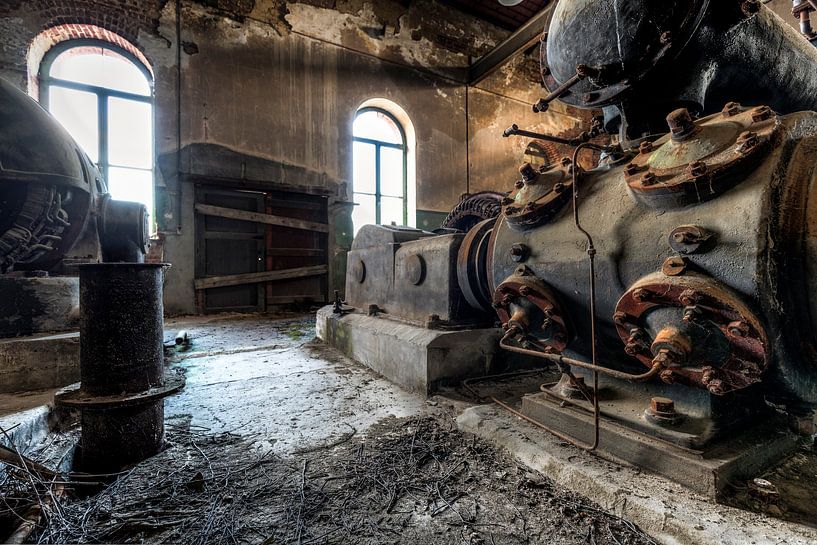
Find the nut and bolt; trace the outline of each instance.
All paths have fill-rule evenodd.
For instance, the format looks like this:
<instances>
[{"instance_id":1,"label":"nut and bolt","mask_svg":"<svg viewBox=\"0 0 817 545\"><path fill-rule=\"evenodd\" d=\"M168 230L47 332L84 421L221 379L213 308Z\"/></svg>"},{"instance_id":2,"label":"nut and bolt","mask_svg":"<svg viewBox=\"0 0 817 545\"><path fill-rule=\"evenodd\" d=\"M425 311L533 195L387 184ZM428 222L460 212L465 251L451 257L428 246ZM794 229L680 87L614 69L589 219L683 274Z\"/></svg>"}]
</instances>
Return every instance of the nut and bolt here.
<instances>
[{"instance_id":1,"label":"nut and bolt","mask_svg":"<svg viewBox=\"0 0 817 545\"><path fill-rule=\"evenodd\" d=\"M618 325L625 325L627 321L627 314L624 312L619 311L614 313L613 319L614 323Z\"/></svg>"},{"instance_id":2,"label":"nut and bolt","mask_svg":"<svg viewBox=\"0 0 817 545\"><path fill-rule=\"evenodd\" d=\"M630 163L625 167L624 171L625 175L630 176L634 175L635 174L639 171L639 166L634 163Z\"/></svg>"},{"instance_id":3,"label":"nut and bolt","mask_svg":"<svg viewBox=\"0 0 817 545\"><path fill-rule=\"evenodd\" d=\"M504 295L502 299L502 303L505 307L506 306L510 305L513 300L513 297L509 294Z\"/></svg>"},{"instance_id":4,"label":"nut and bolt","mask_svg":"<svg viewBox=\"0 0 817 545\"><path fill-rule=\"evenodd\" d=\"M641 180L642 185L647 186L651 186L657 184L657 176L652 172L647 171L643 176Z\"/></svg>"},{"instance_id":5,"label":"nut and bolt","mask_svg":"<svg viewBox=\"0 0 817 545\"><path fill-rule=\"evenodd\" d=\"M654 148L652 142L648 141L642 141L639 147L639 153L642 154L647 154L652 152Z\"/></svg>"},{"instance_id":6,"label":"nut and bolt","mask_svg":"<svg viewBox=\"0 0 817 545\"><path fill-rule=\"evenodd\" d=\"M753 131L745 131L740 134L737 140L737 151L741 153L746 153L759 144L759 139L757 134Z\"/></svg>"},{"instance_id":7,"label":"nut and bolt","mask_svg":"<svg viewBox=\"0 0 817 545\"><path fill-rule=\"evenodd\" d=\"M711 394L720 396L727 392L724 384L722 380L718 379L713 379L707 386L707 388Z\"/></svg>"},{"instance_id":8,"label":"nut and bolt","mask_svg":"<svg viewBox=\"0 0 817 545\"><path fill-rule=\"evenodd\" d=\"M674 370L666 369L661 372L659 376L662 381L667 384L674 384L676 380Z\"/></svg>"},{"instance_id":9,"label":"nut and bolt","mask_svg":"<svg viewBox=\"0 0 817 545\"><path fill-rule=\"evenodd\" d=\"M671 256L665 260L662 266L662 272L667 276L678 276L684 273L687 268L687 262L682 256Z\"/></svg>"},{"instance_id":10,"label":"nut and bolt","mask_svg":"<svg viewBox=\"0 0 817 545\"><path fill-rule=\"evenodd\" d=\"M672 39L672 33L669 31L664 31L660 36L660 43L664 45L666 45L670 43Z\"/></svg>"},{"instance_id":11,"label":"nut and bolt","mask_svg":"<svg viewBox=\"0 0 817 545\"><path fill-rule=\"evenodd\" d=\"M524 163L519 169L520 174L523 176L524 180L529 182L534 179L537 175L536 171L530 163Z\"/></svg>"},{"instance_id":12,"label":"nut and bolt","mask_svg":"<svg viewBox=\"0 0 817 545\"><path fill-rule=\"evenodd\" d=\"M625 353L630 356L636 356L642 352L643 347L640 343L632 342L628 342L625 346Z\"/></svg>"},{"instance_id":13,"label":"nut and bolt","mask_svg":"<svg viewBox=\"0 0 817 545\"><path fill-rule=\"evenodd\" d=\"M517 243L512 245L510 249L510 253L511 259L515 262L521 262L528 258L529 253L529 249L525 244Z\"/></svg>"},{"instance_id":14,"label":"nut and bolt","mask_svg":"<svg viewBox=\"0 0 817 545\"><path fill-rule=\"evenodd\" d=\"M650 292L643 288L638 288L633 291L632 296L636 301L643 302L647 301L650 297Z\"/></svg>"},{"instance_id":15,"label":"nut and bolt","mask_svg":"<svg viewBox=\"0 0 817 545\"><path fill-rule=\"evenodd\" d=\"M515 188L518 189L522 189L525 185L524 181L522 180L517 180L515 183Z\"/></svg>"},{"instance_id":16,"label":"nut and bolt","mask_svg":"<svg viewBox=\"0 0 817 545\"><path fill-rule=\"evenodd\" d=\"M532 291L530 287L528 286L522 286L519 291L520 294L525 297L531 295Z\"/></svg>"},{"instance_id":17,"label":"nut and bolt","mask_svg":"<svg viewBox=\"0 0 817 545\"><path fill-rule=\"evenodd\" d=\"M565 188L565 184L561 182L557 182L553 187L553 191L556 193L561 193Z\"/></svg>"},{"instance_id":18,"label":"nut and bolt","mask_svg":"<svg viewBox=\"0 0 817 545\"><path fill-rule=\"evenodd\" d=\"M568 157L565 156L560 159L560 164L564 167L566 167L572 164L572 160Z\"/></svg>"},{"instance_id":19,"label":"nut and bolt","mask_svg":"<svg viewBox=\"0 0 817 545\"><path fill-rule=\"evenodd\" d=\"M726 117L731 117L740 113L740 104L736 102L727 102L722 110L722 114Z\"/></svg>"},{"instance_id":20,"label":"nut and bolt","mask_svg":"<svg viewBox=\"0 0 817 545\"><path fill-rule=\"evenodd\" d=\"M680 108L670 113L666 119L673 140L680 141L687 139L695 132L695 125L689 112L686 108Z\"/></svg>"},{"instance_id":21,"label":"nut and bolt","mask_svg":"<svg viewBox=\"0 0 817 545\"><path fill-rule=\"evenodd\" d=\"M509 197L503 197L500 202L501 205L503 206L507 206L513 203L514 201L515 200Z\"/></svg>"},{"instance_id":22,"label":"nut and bolt","mask_svg":"<svg viewBox=\"0 0 817 545\"><path fill-rule=\"evenodd\" d=\"M687 306L693 305L701 301L701 295L696 291L691 289L687 289L682 292L679 297L679 302L684 305Z\"/></svg>"},{"instance_id":23,"label":"nut and bolt","mask_svg":"<svg viewBox=\"0 0 817 545\"><path fill-rule=\"evenodd\" d=\"M678 243L683 243L687 241L689 237L689 233L682 231L680 231L673 234L673 240Z\"/></svg>"},{"instance_id":24,"label":"nut and bolt","mask_svg":"<svg viewBox=\"0 0 817 545\"><path fill-rule=\"evenodd\" d=\"M756 13L761 9L760 2L757 0L745 0L741 5L741 10L746 16L750 16Z\"/></svg>"},{"instance_id":25,"label":"nut and bolt","mask_svg":"<svg viewBox=\"0 0 817 545\"><path fill-rule=\"evenodd\" d=\"M683 321L687 323L691 323L696 321L702 316L703 312L697 305L692 305L685 307L683 317Z\"/></svg>"},{"instance_id":26,"label":"nut and bolt","mask_svg":"<svg viewBox=\"0 0 817 545\"><path fill-rule=\"evenodd\" d=\"M693 177L699 177L704 175L707 171L707 166L704 162L700 161L694 161L688 165L687 170L688 174Z\"/></svg>"},{"instance_id":27,"label":"nut and bolt","mask_svg":"<svg viewBox=\"0 0 817 545\"><path fill-rule=\"evenodd\" d=\"M733 321L727 326L727 330L730 336L739 338L744 337L748 335L750 330L749 326L746 322L742 321Z\"/></svg>"},{"instance_id":28,"label":"nut and bolt","mask_svg":"<svg viewBox=\"0 0 817 545\"><path fill-rule=\"evenodd\" d=\"M665 397L652 397L650 403L650 409L654 414L662 416L674 416L676 413L673 400Z\"/></svg>"}]
</instances>

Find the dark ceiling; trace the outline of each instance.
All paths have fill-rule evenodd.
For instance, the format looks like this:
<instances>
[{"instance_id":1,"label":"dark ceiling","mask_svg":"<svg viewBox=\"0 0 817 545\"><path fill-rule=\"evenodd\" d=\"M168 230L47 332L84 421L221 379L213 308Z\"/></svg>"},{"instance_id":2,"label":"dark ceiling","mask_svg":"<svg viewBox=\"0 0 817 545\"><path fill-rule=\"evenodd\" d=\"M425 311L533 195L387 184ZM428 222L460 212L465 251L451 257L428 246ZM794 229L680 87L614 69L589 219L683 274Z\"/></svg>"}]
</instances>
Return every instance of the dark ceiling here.
<instances>
[{"instance_id":1,"label":"dark ceiling","mask_svg":"<svg viewBox=\"0 0 817 545\"><path fill-rule=\"evenodd\" d=\"M508 7L501 5L498 0L443 0L448 4L468 13L488 21L508 30L516 30L547 5L550 0L524 0L516 6Z\"/></svg>"}]
</instances>

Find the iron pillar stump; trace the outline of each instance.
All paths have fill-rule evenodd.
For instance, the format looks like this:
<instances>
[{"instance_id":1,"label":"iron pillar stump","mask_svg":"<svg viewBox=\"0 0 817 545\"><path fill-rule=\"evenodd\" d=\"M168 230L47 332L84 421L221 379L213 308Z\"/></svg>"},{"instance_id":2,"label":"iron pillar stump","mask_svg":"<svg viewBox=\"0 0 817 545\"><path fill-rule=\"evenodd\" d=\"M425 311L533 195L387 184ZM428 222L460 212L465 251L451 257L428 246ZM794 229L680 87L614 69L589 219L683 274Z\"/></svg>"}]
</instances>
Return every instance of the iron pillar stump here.
<instances>
[{"instance_id":1,"label":"iron pillar stump","mask_svg":"<svg viewBox=\"0 0 817 545\"><path fill-rule=\"evenodd\" d=\"M164 413L163 398L181 389L184 385L183 376L165 375L163 351L163 318L162 285L164 264L126 263L100 263L80 266L80 385L65 389L55 396L55 404L82 409L81 469L91 472L115 472L158 453L164 441Z\"/></svg>"}]
</instances>

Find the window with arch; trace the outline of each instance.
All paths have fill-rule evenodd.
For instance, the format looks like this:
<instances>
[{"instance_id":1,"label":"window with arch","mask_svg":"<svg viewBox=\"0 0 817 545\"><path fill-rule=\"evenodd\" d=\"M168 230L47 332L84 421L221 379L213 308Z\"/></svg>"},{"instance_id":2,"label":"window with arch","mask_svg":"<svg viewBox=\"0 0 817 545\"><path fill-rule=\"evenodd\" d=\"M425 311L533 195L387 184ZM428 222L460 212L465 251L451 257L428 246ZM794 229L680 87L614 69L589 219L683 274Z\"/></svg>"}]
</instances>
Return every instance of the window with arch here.
<instances>
[{"instance_id":1,"label":"window with arch","mask_svg":"<svg viewBox=\"0 0 817 545\"><path fill-rule=\"evenodd\" d=\"M352 215L355 234L364 224L385 224L408 225L409 221L407 161L408 149L405 130L395 116L383 109L371 107L364 107L357 111L353 127L353 198L355 205Z\"/></svg>"},{"instance_id":2,"label":"window with arch","mask_svg":"<svg viewBox=\"0 0 817 545\"><path fill-rule=\"evenodd\" d=\"M58 44L47 52L40 66L39 76L40 102L66 129L101 170L113 198L144 203L152 216L154 207L154 182L153 109L152 77L148 68L129 52L113 44L97 40L69 40Z\"/></svg>"}]
</instances>

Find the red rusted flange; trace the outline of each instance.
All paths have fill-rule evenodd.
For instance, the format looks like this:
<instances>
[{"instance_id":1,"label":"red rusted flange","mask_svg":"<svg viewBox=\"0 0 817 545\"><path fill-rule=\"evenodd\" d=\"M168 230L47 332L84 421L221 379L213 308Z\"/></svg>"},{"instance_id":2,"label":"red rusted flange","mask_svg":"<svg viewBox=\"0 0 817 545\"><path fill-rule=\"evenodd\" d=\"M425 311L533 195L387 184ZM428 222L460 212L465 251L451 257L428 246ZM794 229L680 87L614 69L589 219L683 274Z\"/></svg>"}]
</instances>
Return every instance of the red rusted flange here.
<instances>
[{"instance_id":1,"label":"red rusted flange","mask_svg":"<svg viewBox=\"0 0 817 545\"><path fill-rule=\"evenodd\" d=\"M768 339L764 328L756 316L734 291L713 278L696 273L688 273L682 276L668 276L659 272L643 278L634 284L619 300L614 318L619 336L627 345L627 352L648 367L652 366L654 356L649 348L653 341L645 331L643 318L651 311L659 307L677 307L685 309L685 319L711 322L721 331L729 344L731 353L723 363L717 365L713 362L701 361L686 362L682 367L669 369L662 377L669 382L677 378L679 381L709 389L712 394L720 395L747 387L760 381L770 361ZM634 340L632 332L635 328L645 332L639 338Z\"/></svg>"},{"instance_id":2,"label":"red rusted flange","mask_svg":"<svg viewBox=\"0 0 817 545\"><path fill-rule=\"evenodd\" d=\"M527 230L546 223L555 216L570 199L572 194L572 177L571 173L572 165L568 162L555 164L535 170L528 162L521 167L522 178L516 183L515 188L502 202L502 211L508 226L517 231Z\"/></svg>"},{"instance_id":3,"label":"red rusted flange","mask_svg":"<svg viewBox=\"0 0 817 545\"><path fill-rule=\"evenodd\" d=\"M545 317L551 334L548 339L544 339L543 343L555 352L561 352L566 348L569 337L569 332L565 314L562 310L554 291L542 280L531 274L527 274L527 268L521 265L514 274L499 285L493 295L493 305L503 325L507 325L512 318L510 306L523 300L527 300L541 310ZM537 336L535 331L527 333Z\"/></svg>"}]
</instances>

